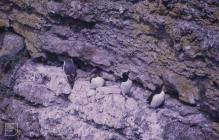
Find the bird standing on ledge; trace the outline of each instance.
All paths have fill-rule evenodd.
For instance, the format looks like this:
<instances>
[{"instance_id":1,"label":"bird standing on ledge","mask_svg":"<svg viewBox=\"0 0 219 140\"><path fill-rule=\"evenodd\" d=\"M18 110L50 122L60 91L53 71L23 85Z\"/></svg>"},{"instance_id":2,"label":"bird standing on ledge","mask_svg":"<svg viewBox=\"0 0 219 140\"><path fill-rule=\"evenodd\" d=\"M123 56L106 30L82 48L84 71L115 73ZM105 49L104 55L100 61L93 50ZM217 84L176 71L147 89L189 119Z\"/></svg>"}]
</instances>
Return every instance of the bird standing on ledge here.
<instances>
[{"instance_id":1,"label":"bird standing on ledge","mask_svg":"<svg viewBox=\"0 0 219 140\"><path fill-rule=\"evenodd\" d=\"M150 104L151 109L152 108L156 108L163 104L165 100L165 92L163 90L159 93L161 94L156 94L154 95Z\"/></svg>"},{"instance_id":2,"label":"bird standing on ledge","mask_svg":"<svg viewBox=\"0 0 219 140\"><path fill-rule=\"evenodd\" d=\"M122 82L120 87L122 92L122 94L125 94L123 95L130 93L130 91L132 87L133 82L129 79L125 82Z\"/></svg>"},{"instance_id":3,"label":"bird standing on ledge","mask_svg":"<svg viewBox=\"0 0 219 140\"><path fill-rule=\"evenodd\" d=\"M69 59L64 60L64 63L63 68L66 75L69 83L71 87L72 88L73 88L76 76L77 76L76 67L76 66L72 59L68 58Z\"/></svg>"}]
</instances>

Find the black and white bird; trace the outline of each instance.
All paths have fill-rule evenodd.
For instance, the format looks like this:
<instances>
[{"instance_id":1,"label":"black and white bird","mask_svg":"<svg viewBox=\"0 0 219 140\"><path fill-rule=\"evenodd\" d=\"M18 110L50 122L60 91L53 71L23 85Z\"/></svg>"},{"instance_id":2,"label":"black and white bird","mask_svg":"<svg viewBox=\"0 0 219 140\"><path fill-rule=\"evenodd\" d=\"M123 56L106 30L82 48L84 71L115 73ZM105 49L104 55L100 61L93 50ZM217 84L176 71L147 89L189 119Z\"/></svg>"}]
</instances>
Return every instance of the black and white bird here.
<instances>
[{"instance_id":1,"label":"black and white bird","mask_svg":"<svg viewBox=\"0 0 219 140\"><path fill-rule=\"evenodd\" d=\"M155 94L152 98L151 102L150 103L150 107L152 108L156 108L160 106L164 103L165 99L165 92L162 90L159 94Z\"/></svg>"},{"instance_id":2,"label":"black and white bird","mask_svg":"<svg viewBox=\"0 0 219 140\"><path fill-rule=\"evenodd\" d=\"M75 80L75 79L77 75L76 69L77 69L75 64L72 59L69 58L65 60L64 59L64 63L63 68L66 75L69 83L71 87L72 88L73 88Z\"/></svg>"},{"instance_id":3,"label":"black and white bird","mask_svg":"<svg viewBox=\"0 0 219 140\"><path fill-rule=\"evenodd\" d=\"M122 94L125 94L123 95L130 93L131 87L132 89L132 84L133 84L132 80L128 79L127 81L123 82L122 82L120 87L122 92Z\"/></svg>"}]
</instances>

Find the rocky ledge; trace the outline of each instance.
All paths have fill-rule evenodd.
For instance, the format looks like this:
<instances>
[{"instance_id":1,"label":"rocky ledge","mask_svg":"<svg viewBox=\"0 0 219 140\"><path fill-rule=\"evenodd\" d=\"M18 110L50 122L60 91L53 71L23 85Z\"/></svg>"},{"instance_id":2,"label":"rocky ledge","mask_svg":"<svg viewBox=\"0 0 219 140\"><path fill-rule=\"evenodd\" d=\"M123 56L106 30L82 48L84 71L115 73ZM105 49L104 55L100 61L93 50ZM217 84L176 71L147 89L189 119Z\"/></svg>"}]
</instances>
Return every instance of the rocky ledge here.
<instances>
[{"instance_id":1,"label":"rocky ledge","mask_svg":"<svg viewBox=\"0 0 219 140\"><path fill-rule=\"evenodd\" d=\"M219 139L219 35L219 2L215 0L204 1L188 0L176 0L172 1L166 0L84 0L0 0L0 139L49 139L66 139L99 140L103 139L134 140L164 139L171 140L179 139L184 140L208 139L215 140ZM77 66L77 76L72 90L62 67L64 58L72 58ZM158 93L165 86L165 104L157 109L151 108L149 104L153 95ZM122 94L120 85L127 77L134 82L129 94ZM105 80L104 86L91 90L91 77L100 76ZM7 124L16 123L16 136L4 136Z\"/></svg>"}]
</instances>

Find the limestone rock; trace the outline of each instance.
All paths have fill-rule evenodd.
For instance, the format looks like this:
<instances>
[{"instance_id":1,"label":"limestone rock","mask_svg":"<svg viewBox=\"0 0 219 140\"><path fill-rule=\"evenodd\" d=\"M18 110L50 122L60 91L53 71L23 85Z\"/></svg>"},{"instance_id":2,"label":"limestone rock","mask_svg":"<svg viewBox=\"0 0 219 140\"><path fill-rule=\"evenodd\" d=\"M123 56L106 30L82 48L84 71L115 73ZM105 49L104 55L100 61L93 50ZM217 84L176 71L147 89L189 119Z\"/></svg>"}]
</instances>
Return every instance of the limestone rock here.
<instances>
[{"instance_id":1,"label":"limestone rock","mask_svg":"<svg viewBox=\"0 0 219 140\"><path fill-rule=\"evenodd\" d=\"M18 95L23 97L27 100L33 103L40 104L48 106L49 105L56 100L56 96L58 96L64 94L70 94L71 90L64 73L61 67L57 67L49 66L45 67L39 64L31 63L32 62L28 62L23 66L21 68L17 73L17 78L15 83L14 90Z\"/></svg>"},{"instance_id":2,"label":"limestone rock","mask_svg":"<svg viewBox=\"0 0 219 140\"><path fill-rule=\"evenodd\" d=\"M120 94L121 92L121 88L120 90L119 86L115 85L112 86L98 87L96 90L97 93L102 94Z\"/></svg>"},{"instance_id":3,"label":"limestone rock","mask_svg":"<svg viewBox=\"0 0 219 140\"><path fill-rule=\"evenodd\" d=\"M90 92L90 82L88 81L78 80L76 81L75 81L73 90L72 91L72 92L69 97L69 100L72 102L80 104L85 104L88 102L85 100L81 100L84 99L88 96L91 96L89 90Z\"/></svg>"},{"instance_id":4,"label":"limestone rock","mask_svg":"<svg viewBox=\"0 0 219 140\"><path fill-rule=\"evenodd\" d=\"M165 79L167 89L175 91L177 91L179 98L182 101L190 104L194 104L197 102L195 101L199 99L199 91L192 83L192 82L181 76L173 73L171 72L167 72L163 75L164 81Z\"/></svg>"},{"instance_id":5,"label":"limestone rock","mask_svg":"<svg viewBox=\"0 0 219 140\"><path fill-rule=\"evenodd\" d=\"M22 37L15 34L9 33L7 34L4 35L4 36L2 47L0 52L0 56L4 56L5 55L13 57L16 57L17 54L22 51L23 48L24 50L24 41Z\"/></svg>"},{"instance_id":6,"label":"limestone rock","mask_svg":"<svg viewBox=\"0 0 219 140\"><path fill-rule=\"evenodd\" d=\"M0 27L9 27L9 20L5 19L0 19Z\"/></svg>"}]
</instances>

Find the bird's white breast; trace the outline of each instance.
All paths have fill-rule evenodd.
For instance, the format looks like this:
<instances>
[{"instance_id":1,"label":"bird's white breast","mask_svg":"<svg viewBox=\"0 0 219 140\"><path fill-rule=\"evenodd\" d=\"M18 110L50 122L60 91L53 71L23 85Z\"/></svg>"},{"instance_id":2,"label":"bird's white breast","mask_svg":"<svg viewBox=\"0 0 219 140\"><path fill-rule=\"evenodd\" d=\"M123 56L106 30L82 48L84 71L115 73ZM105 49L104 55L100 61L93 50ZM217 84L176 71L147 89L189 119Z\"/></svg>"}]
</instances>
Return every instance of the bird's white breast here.
<instances>
[{"instance_id":1,"label":"bird's white breast","mask_svg":"<svg viewBox=\"0 0 219 140\"><path fill-rule=\"evenodd\" d=\"M121 86L121 90L123 94L129 93L131 89L133 83L129 78L126 82L122 82L120 88Z\"/></svg>"},{"instance_id":2,"label":"bird's white breast","mask_svg":"<svg viewBox=\"0 0 219 140\"><path fill-rule=\"evenodd\" d=\"M160 94L158 94L154 95L150 104L151 107L155 108L159 106L163 103L165 99L165 94L163 90Z\"/></svg>"}]
</instances>

